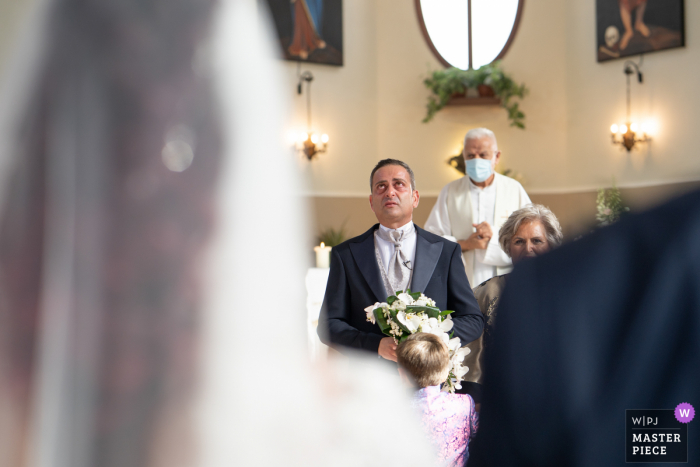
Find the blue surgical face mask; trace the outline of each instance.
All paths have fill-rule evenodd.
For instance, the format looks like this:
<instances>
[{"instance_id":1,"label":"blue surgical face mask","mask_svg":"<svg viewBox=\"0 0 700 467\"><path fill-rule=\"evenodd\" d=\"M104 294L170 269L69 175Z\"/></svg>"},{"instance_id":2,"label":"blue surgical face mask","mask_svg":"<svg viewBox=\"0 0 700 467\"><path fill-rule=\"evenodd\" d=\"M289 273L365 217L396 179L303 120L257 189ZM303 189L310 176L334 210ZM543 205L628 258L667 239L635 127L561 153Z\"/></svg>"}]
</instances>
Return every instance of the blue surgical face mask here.
<instances>
[{"instance_id":1,"label":"blue surgical face mask","mask_svg":"<svg viewBox=\"0 0 700 467\"><path fill-rule=\"evenodd\" d=\"M493 172L492 167L492 162L493 161L476 157L475 158L466 160L466 169L467 173L472 180L476 182L482 182L486 180L491 176Z\"/></svg>"}]
</instances>

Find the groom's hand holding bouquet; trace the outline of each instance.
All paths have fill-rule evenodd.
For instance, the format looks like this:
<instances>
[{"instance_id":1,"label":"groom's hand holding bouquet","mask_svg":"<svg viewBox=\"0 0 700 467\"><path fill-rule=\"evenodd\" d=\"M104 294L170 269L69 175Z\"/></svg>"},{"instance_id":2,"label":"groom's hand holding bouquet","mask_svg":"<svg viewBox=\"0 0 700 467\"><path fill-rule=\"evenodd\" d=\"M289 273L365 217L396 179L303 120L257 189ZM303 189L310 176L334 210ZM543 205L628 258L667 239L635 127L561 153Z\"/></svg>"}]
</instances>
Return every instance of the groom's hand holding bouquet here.
<instances>
[{"instance_id":1,"label":"groom's hand holding bouquet","mask_svg":"<svg viewBox=\"0 0 700 467\"><path fill-rule=\"evenodd\" d=\"M411 292L409 288L406 292L400 291L389 297L385 303L376 303L366 308L367 320L379 326L382 332L389 337L382 339L379 348L379 355L388 360L396 361L396 347L413 333L420 332L433 334L441 338L448 348L450 356L449 374L442 386L443 391L453 392L457 389L461 389L461 382L469 369L462 364L465 356L470 353L470 349L466 347L461 347L460 338L447 333L452 330L453 324L450 314L454 312L450 310L442 311L435 307L435 302L420 292Z\"/></svg>"}]
</instances>

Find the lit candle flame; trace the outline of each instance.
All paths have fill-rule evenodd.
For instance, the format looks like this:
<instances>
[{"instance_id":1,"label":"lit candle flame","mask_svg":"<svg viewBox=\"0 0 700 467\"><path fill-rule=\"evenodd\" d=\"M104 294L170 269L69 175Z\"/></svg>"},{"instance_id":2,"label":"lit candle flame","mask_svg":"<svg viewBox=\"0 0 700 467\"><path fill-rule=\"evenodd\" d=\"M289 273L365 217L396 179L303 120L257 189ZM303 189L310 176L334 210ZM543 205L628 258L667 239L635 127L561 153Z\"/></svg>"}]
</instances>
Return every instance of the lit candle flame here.
<instances>
[{"instance_id":1,"label":"lit candle flame","mask_svg":"<svg viewBox=\"0 0 700 467\"><path fill-rule=\"evenodd\" d=\"M320 246L321 248L325 248L325 246L324 242L321 242Z\"/></svg>"}]
</instances>

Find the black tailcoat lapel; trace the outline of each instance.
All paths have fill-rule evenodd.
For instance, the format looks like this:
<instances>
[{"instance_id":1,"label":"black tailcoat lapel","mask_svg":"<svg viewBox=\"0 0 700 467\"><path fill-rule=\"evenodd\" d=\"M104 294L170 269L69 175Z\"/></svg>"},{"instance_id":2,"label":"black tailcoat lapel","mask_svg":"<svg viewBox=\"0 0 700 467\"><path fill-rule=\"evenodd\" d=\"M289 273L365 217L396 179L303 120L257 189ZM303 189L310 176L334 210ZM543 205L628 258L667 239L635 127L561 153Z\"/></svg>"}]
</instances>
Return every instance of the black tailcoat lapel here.
<instances>
[{"instance_id":1,"label":"black tailcoat lapel","mask_svg":"<svg viewBox=\"0 0 700 467\"><path fill-rule=\"evenodd\" d=\"M411 287L412 291L424 292L432 276L441 254L443 246L443 242L430 243L422 234L424 231L416 226L416 232L417 238L416 245L415 262Z\"/></svg>"},{"instance_id":2,"label":"black tailcoat lapel","mask_svg":"<svg viewBox=\"0 0 700 467\"><path fill-rule=\"evenodd\" d=\"M369 231L367 236L362 241L355 243L350 243L349 246L353 257L362 275L379 302L383 302L387 299L376 258L374 239L374 232L379 224L377 224Z\"/></svg>"}]
</instances>

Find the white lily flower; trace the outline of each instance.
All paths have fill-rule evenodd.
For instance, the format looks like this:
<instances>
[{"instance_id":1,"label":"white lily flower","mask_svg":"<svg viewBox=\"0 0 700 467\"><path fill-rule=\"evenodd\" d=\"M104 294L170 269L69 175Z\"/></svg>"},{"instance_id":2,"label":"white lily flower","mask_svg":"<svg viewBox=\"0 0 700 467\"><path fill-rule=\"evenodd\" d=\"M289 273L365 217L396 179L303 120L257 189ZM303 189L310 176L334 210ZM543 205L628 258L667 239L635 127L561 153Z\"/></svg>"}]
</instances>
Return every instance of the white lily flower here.
<instances>
[{"instance_id":1,"label":"white lily flower","mask_svg":"<svg viewBox=\"0 0 700 467\"><path fill-rule=\"evenodd\" d=\"M408 314L407 317L408 324L406 324L406 325L412 333L418 331L422 324L422 320L421 317L415 314Z\"/></svg>"},{"instance_id":2,"label":"white lily flower","mask_svg":"<svg viewBox=\"0 0 700 467\"><path fill-rule=\"evenodd\" d=\"M420 298L414 302L414 305L417 306L427 306L428 304L427 300L423 297Z\"/></svg>"},{"instance_id":3,"label":"white lily flower","mask_svg":"<svg viewBox=\"0 0 700 467\"><path fill-rule=\"evenodd\" d=\"M409 323L406 313L403 311L399 311L396 317L399 322L405 326L410 330Z\"/></svg>"},{"instance_id":4,"label":"white lily flower","mask_svg":"<svg viewBox=\"0 0 700 467\"><path fill-rule=\"evenodd\" d=\"M450 352L454 352L460 349L461 344L460 339L459 337L454 337L448 341L448 347L450 351Z\"/></svg>"},{"instance_id":5,"label":"white lily flower","mask_svg":"<svg viewBox=\"0 0 700 467\"><path fill-rule=\"evenodd\" d=\"M453 373L458 380L460 380L467 374L469 370L468 366L459 365L454 368L453 369Z\"/></svg>"},{"instance_id":6,"label":"white lily flower","mask_svg":"<svg viewBox=\"0 0 700 467\"><path fill-rule=\"evenodd\" d=\"M373 312L375 308L381 307L382 303L381 305L378 301L373 305L369 306L364 309L366 313L367 319L368 322L369 320L372 324L376 324L376 320Z\"/></svg>"},{"instance_id":7,"label":"white lily flower","mask_svg":"<svg viewBox=\"0 0 700 467\"><path fill-rule=\"evenodd\" d=\"M452 317L448 315L439 325L441 329L445 332L449 332L453 328L454 324L451 318Z\"/></svg>"},{"instance_id":8,"label":"white lily flower","mask_svg":"<svg viewBox=\"0 0 700 467\"><path fill-rule=\"evenodd\" d=\"M397 298L406 305L412 305L413 303L413 298L408 294L404 292L398 295Z\"/></svg>"},{"instance_id":9,"label":"white lily flower","mask_svg":"<svg viewBox=\"0 0 700 467\"><path fill-rule=\"evenodd\" d=\"M434 324L428 320L428 321L423 323L422 326L422 332L432 334L441 338L442 338L443 333L446 337L447 335L438 327L440 326L435 327L431 325ZM449 341L449 336L448 339Z\"/></svg>"},{"instance_id":10,"label":"white lily flower","mask_svg":"<svg viewBox=\"0 0 700 467\"><path fill-rule=\"evenodd\" d=\"M468 355L472 352L471 351L470 348L465 346L460 348L455 352L454 357L455 359L462 360Z\"/></svg>"}]
</instances>

